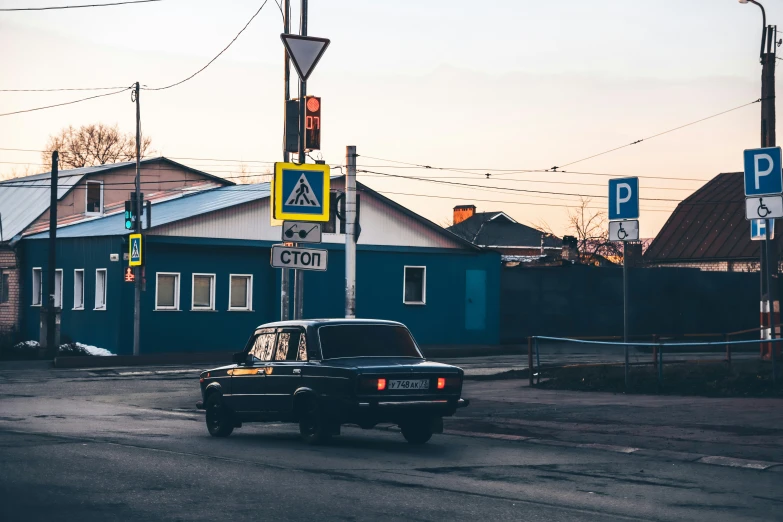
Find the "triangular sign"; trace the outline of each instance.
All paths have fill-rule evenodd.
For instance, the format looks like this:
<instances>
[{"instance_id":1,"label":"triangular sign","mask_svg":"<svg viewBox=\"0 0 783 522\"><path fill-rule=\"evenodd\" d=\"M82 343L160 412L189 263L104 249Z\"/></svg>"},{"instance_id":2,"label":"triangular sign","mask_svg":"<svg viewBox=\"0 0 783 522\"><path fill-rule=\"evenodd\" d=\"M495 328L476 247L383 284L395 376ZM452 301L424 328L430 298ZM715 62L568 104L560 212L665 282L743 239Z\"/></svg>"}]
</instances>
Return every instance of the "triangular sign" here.
<instances>
[{"instance_id":1,"label":"triangular sign","mask_svg":"<svg viewBox=\"0 0 783 522\"><path fill-rule=\"evenodd\" d=\"M288 34L281 34L281 38L297 71L301 81L306 81L329 45L331 41L329 39Z\"/></svg>"},{"instance_id":2,"label":"triangular sign","mask_svg":"<svg viewBox=\"0 0 783 522\"><path fill-rule=\"evenodd\" d=\"M285 206L317 207L321 206L312 188L305 175L302 174L286 200Z\"/></svg>"}]
</instances>

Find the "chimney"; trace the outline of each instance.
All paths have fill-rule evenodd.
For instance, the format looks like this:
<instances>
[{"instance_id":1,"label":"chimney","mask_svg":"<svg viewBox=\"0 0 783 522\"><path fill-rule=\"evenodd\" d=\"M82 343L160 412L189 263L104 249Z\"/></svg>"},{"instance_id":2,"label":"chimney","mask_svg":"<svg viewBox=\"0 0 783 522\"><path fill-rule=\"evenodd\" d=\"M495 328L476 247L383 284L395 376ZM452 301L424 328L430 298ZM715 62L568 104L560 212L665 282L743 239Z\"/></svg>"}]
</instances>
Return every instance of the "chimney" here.
<instances>
[{"instance_id":1,"label":"chimney","mask_svg":"<svg viewBox=\"0 0 783 522\"><path fill-rule=\"evenodd\" d=\"M476 205L458 205L453 208L453 226L471 217L475 214L476 210Z\"/></svg>"}]
</instances>

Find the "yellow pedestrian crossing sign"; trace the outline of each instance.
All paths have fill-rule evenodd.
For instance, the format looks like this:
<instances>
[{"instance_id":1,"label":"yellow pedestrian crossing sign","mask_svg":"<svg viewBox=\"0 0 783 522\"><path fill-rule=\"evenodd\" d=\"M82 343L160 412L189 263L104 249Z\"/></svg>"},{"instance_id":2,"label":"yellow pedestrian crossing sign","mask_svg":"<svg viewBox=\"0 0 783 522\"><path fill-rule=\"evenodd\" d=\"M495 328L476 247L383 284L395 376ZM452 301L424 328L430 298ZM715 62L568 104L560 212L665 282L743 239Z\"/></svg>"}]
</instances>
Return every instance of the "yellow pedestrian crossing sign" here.
<instances>
[{"instance_id":1,"label":"yellow pedestrian crossing sign","mask_svg":"<svg viewBox=\"0 0 783 522\"><path fill-rule=\"evenodd\" d=\"M142 253L142 234L130 234L129 239L129 266L140 266L143 264Z\"/></svg>"},{"instance_id":2,"label":"yellow pedestrian crossing sign","mask_svg":"<svg viewBox=\"0 0 783 522\"><path fill-rule=\"evenodd\" d=\"M273 211L273 219L286 220L313 221L329 221L329 210L330 170L328 165L322 164L309 164L275 163Z\"/></svg>"}]
</instances>

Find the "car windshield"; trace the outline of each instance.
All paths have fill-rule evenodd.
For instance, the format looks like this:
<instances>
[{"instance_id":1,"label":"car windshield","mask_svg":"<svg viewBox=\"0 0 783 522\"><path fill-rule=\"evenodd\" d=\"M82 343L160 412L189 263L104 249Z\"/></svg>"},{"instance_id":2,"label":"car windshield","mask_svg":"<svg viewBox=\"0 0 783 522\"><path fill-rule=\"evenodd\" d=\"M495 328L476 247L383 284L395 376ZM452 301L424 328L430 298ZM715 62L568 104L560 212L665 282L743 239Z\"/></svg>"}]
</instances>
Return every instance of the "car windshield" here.
<instances>
[{"instance_id":1,"label":"car windshield","mask_svg":"<svg viewBox=\"0 0 783 522\"><path fill-rule=\"evenodd\" d=\"M347 324L323 326L319 328L319 336L324 359L347 357L377 356L396 357L406 357L423 358L408 329L403 326L375 324Z\"/></svg>"}]
</instances>

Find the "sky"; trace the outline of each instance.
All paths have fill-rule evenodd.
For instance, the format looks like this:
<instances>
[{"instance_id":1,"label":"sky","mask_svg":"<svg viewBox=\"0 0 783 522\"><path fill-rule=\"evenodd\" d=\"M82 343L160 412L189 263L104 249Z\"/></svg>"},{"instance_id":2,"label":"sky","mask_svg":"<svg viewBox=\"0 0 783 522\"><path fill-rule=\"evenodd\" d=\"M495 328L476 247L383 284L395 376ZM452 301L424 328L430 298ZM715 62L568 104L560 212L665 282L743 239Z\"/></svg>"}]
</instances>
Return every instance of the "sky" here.
<instances>
[{"instance_id":1,"label":"sky","mask_svg":"<svg viewBox=\"0 0 783 522\"><path fill-rule=\"evenodd\" d=\"M485 0L309 0L309 35L330 38L332 42L308 83L308 93L322 97L322 157L331 165L345 164L345 146L357 146L360 181L439 224L450 225L453 205L475 204L479 211L503 211L522 223L547 226L558 235L567 233L567 215L585 194L596 212L605 209L609 177L640 176L642 237L654 237L678 202L720 172L742 171L742 150L759 146L760 107L757 103L676 131L564 168L570 172L520 172L561 166L759 99L761 68L758 58L762 22L759 8L733 0L549 0ZM0 90L127 86L136 81L150 87L169 85L192 74L227 46L264 0L166 0L149 4L85 9L0 13ZM236 176L241 162L249 172L266 172L274 161L282 161L283 108L282 17L274 0L269 0L256 19L228 50L203 73L173 89L141 92L142 129L158 153L217 175ZM103 122L131 133L135 128L135 108L127 92L64 107L0 117L0 148L43 149L49 136L65 126ZM95 94L78 92L0 93L0 114L64 102ZM39 153L0 150L0 175L41 172ZM0 0L0 8L98 3L79 0ZM768 23L783 22L783 2L766 2ZM292 30L298 30L298 2L294 2ZM379 174L431 178L429 182ZM454 170L420 169L406 163ZM445 185L435 180L476 186Z\"/></svg>"}]
</instances>

